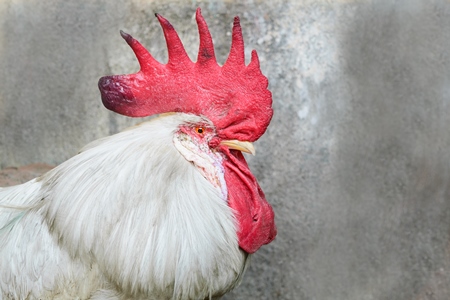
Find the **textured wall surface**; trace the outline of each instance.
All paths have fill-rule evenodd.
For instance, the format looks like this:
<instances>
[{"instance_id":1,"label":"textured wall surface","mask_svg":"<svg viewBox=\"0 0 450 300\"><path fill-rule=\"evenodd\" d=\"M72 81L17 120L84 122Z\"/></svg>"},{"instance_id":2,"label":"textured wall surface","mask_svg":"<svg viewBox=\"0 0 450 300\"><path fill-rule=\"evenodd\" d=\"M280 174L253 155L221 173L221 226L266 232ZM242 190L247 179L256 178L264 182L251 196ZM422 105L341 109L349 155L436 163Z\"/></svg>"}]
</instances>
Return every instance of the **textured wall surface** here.
<instances>
[{"instance_id":1,"label":"textured wall surface","mask_svg":"<svg viewBox=\"0 0 450 300\"><path fill-rule=\"evenodd\" d=\"M249 158L251 167L275 210L279 234L276 240L256 254L241 286L224 299L366 299L431 300L450 299L450 1L283 1L212 1L107 1L3 0L0 4L0 167L17 166L37 162L56 164L68 158L89 141L115 132L138 121L115 115L103 109L96 84L102 75L135 72L138 66L133 54L117 32L122 29L136 37L161 61L167 60L165 43L154 13L161 13L176 27L191 57L195 59L198 43L194 14L196 6L201 6L214 40L219 62L225 62L229 48L232 17L240 14L246 44L247 60L252 49L258 50L263 71L269 78L274 98L274 119L266 134L256 143L258 156Z\"/></svg>"}]
</instances>

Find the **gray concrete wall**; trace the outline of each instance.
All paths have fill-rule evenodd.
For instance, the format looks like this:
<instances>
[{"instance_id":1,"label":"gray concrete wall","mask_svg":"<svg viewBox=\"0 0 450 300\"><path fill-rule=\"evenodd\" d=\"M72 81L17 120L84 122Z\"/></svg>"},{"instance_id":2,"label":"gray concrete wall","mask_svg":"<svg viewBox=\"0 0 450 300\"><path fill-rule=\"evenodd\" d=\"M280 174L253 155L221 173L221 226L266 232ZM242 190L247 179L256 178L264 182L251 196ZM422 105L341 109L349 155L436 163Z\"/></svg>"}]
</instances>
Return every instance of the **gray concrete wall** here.
<instances>
[{"instance_id":1,"label":"gray concrete wall","mask_svg":"<svg viewBox=\"0 0 450 300\"><path fill-rule=\"evenodd\" d=\"M98 78L106 74L128 73L137 70L137 62L118 32L121 28L141 40L160 61L166 60L165 46L161 31L153 15L156 11L168 18L178 30L192 59L196 57L198 42L194 17L195 7L201 6L212 33L220 62L224 61L229 50L231 22L234 15L241 16L248 58L251 49L257 49L261 59L262 70L269 78L274 97L275 117L267 133L257 144L257 156L249 159L252 168L275 209L279 233L277 240L257 253L242 285L225 299L416 299L450 299L450 187L450 3L446 1L256 1L142 1L54 1L3 0L0 5L0 166L21 165L36 162L56 164L72 156L81 146L94 139L117 131L138 121L112 114L103 108L96 86Z\"/></svg>"}]
</instances>

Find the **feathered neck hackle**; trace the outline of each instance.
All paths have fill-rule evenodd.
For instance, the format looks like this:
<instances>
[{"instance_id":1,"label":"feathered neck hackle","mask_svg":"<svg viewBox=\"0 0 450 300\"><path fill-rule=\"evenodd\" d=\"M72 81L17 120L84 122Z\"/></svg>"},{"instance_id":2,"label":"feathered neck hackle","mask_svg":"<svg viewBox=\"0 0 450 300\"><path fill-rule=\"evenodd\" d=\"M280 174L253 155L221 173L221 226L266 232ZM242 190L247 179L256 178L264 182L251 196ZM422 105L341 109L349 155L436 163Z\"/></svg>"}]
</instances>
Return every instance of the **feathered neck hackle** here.
<instances>
[{"instance_id":1,"label":"feathered neck hackle","mask_svg":"<svg viewBox=\"0 0 450 300\"><path fill-rule=\"evenodd\" d=\"M268 88L268 80L261 72L257 53L253 49L250 63L245 66L244 43L239 18L235 16L232 32L232 41L229 56L225 63L222 67L217 64L210 32L199 8L196 13L200 42L197 63L192 62L188 56L177 33L172 25L160 15L156 14L164 33L168 50L168 64L162 64L155 60L151 54L135 39L131 35L121 32L122 36L133 50L140 64L140 71L134 74L109 76L103 77L99 80L99 87L104 105L112 111L131 117L142 117L167 112L183 112L206 116L214 123L218 135L222 138L255 141L264 133L272 117L272 96Z\"/></svg>"}]
</instances>

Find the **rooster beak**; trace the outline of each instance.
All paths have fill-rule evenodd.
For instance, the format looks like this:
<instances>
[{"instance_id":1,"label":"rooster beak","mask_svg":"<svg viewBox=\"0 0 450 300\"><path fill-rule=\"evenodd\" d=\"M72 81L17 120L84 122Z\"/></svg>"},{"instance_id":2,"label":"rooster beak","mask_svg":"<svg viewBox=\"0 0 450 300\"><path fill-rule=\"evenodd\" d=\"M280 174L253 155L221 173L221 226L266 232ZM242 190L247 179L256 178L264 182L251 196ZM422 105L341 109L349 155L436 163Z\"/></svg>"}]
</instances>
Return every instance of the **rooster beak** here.
<instances>
[{"instance_id":1,"label":"rooster beak","mask_svg":"<svg viewBox=\"0 0 450 300\"><path fill-rule=\"evenodd\" d=\"M219 143L222 145L224 145L231 149L237 150L255 155L255 149L252 143L247 141L231 140L223 140Z\"/></svg>"}]
</instances>

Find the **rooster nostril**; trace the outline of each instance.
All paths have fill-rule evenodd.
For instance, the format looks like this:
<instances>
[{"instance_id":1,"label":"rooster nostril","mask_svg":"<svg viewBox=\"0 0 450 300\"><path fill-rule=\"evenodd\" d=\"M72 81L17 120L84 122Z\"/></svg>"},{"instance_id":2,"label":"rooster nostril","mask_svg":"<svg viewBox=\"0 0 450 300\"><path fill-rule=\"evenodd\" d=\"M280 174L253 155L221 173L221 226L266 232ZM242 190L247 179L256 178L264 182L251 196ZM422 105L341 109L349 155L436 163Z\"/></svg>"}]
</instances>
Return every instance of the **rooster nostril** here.
<instances>
[{"instance_id":1,"label":"rooster nostril","mask_svg":"<svg viewBox=\"0 0 450 300\"><path fill-rule=\"evenodd\" d=\"M258 214L254 214L256 215L253 215L253 221L256 222L258 221Z\"/></svg>"}]
</instances>

